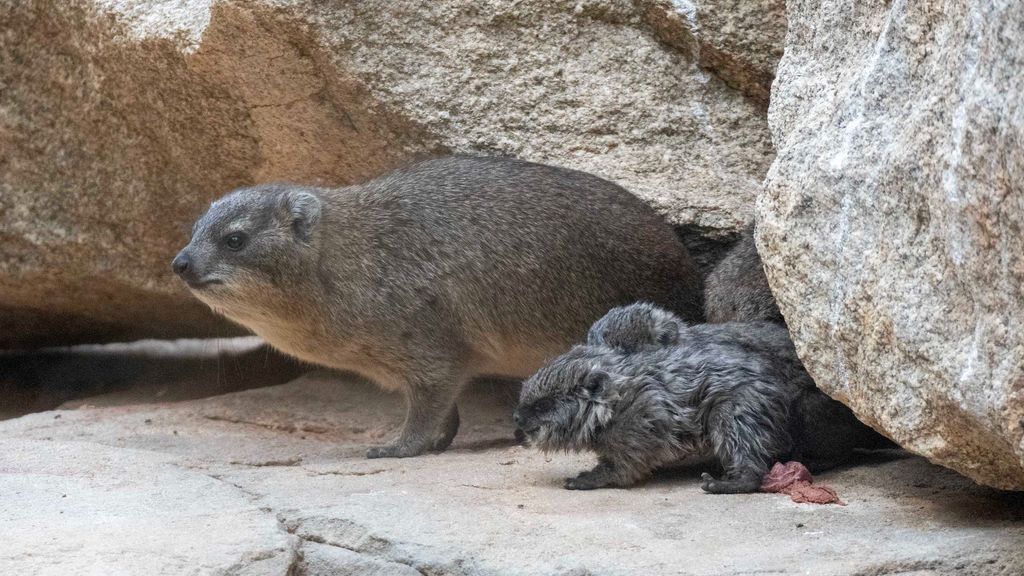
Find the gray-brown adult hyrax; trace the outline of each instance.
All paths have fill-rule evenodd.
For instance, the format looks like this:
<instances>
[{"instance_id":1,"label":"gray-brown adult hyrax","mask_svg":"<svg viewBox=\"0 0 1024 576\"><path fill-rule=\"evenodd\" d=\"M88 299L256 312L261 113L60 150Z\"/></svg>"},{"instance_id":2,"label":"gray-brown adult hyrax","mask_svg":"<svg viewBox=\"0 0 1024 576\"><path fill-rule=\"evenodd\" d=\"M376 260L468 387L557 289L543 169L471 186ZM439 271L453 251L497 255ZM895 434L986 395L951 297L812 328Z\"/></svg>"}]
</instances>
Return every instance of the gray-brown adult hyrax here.
<instances>
[{"instance_id":1,"label":"gray-brown adult hyrax","mask_svg":"<svg viewBox=\"0 0 1024 576\"><path fill-rule=\"evenodd\" d=\"M386 389L405 391L408 412L400 436L391 444L370 449L368 457L403 457L447 448L458 429L457 394L471 378L489 375L525 378L585 336L588 326L612 307L642 300L665 306L691 322L701 319L701 286L696 266L669 226L653 210L619 186L586 173L508 159L452 157L416 163L360 185L331 189L281 183L240 189L215 202L194 227L191 240L171 264L195 295L216 311L245 326L281 350L309 362L362 374Z\"/></svg>"},{"instance_id":2,"label":"gray-brown adult hyrax","mask_svg":"<svg viewBox=\"0 0 1024 576\"><path fill-rule=\"evenodd\" d=\"M770 289L754 239L754 230L752 226L745 230L736 244L709 274L705 284L704 300L706 320L710 323L743 322L767 321L782 324L786 324L774 296Z\"/></svg>"}]
</instances>

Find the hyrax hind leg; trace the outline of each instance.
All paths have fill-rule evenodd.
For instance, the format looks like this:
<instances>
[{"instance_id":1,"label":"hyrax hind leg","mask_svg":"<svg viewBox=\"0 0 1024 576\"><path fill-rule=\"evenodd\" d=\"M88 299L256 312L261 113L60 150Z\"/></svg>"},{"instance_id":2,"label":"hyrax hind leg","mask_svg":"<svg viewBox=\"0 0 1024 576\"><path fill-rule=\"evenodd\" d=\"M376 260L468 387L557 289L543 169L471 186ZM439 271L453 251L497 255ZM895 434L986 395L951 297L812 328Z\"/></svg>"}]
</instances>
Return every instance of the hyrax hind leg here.
<instances>
[{"instance_id":1,"label":"hyrax hind leg","mask_svg":"<svg viewBox=\"0 0 1024 576\"><path fill-rule=\"evenodd\" d=\"M415 374L407 374L404 378L405 394L407 405L406 418L398 438L390 444L372 448L367 453L367 458L396 458L416 456L428 451L442 451L448 447L457 433L459 426L459 415L455 401L462 386L464 377L454 368L443 362L426 367L420 367Z\"/></svg>"},{"instance_id":2,"label":"hyrax hind leg","mask_svg":"<svg viewBox=\"0 0 1024 576\"><path fill-rule=\"evenodd\" d=\"M719 494L746 493L757 491L770 464L779 448L789 442L781 422L786 413L770 403L761 403L741 398L736 401L724 403L718 415L710 419L709 435L713 451L725 471L723 479L716 479L706 472L702 474L702 489L707 492Z\"/></svg>"}]
</instances>

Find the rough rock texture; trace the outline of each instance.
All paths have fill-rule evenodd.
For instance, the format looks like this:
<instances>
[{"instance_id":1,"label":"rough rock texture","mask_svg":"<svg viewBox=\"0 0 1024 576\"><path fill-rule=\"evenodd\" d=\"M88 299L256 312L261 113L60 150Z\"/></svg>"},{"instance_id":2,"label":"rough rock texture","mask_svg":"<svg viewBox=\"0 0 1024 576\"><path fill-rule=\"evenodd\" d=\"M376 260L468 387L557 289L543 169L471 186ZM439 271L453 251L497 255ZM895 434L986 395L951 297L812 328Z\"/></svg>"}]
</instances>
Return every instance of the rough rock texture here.
<instances>
[{"instance_id":1,"label":"rough rock texture","mask_svg":"<svg viewBox=\"0 0 1024 576\"><path fill-rule=\"evenodd\" d=\"M0 566L6 574L62 575L81 572L129 574L284 574L296 560L296 536L289 534L273 515L262 509L243 491L204 473L174 463L175 458L153 452L109 447L97 443L0 439L0 494L4 494L0 510L4 546L0 550Z\"/></svg>"},{"instance_id":2,"label":"rough rock texture","mask_svg":"<svg viewBox=\"0 0 1024 576\"><path fill-rule=\"evenodd\" d=\"M699 65L712 71L726 82L766 106L778 62L782 55L787 24L785 0L638 0L638 4L646 8L645 15L663 41L689 52Z\"/></svg>"},{"instance_id":3,"label":"rough rock texture","mask_svg":"<svg viewBox=\"0 0 1024 576\"><path fill-rule=\"evenodd\" d=\"M986 488L918 458L894 455L815 477L839 491L847 507L797 504L778 494L711 496L699 490L699 466L664 472L648 483L629 489L572 492L562 489L562 479L594 463L588 456L543 455L511 444L510 413L518 392L513 384L480 384L462 400L463 429L449 452L403 460L365 460L365 448L393 434L403 415L401 398L384 394L368 384L318 374L284 385L185 402L54 411L0 422L0 535L0 574L66 573L70 561L99 573L179 574L184 572L262 574L603 575L821 575L882 574L1011 576L1024 571L1024 498ZM114 548L131 552L109 556Z\"/></svg>"},{"instance_id":4,"label":"rough rock texture","mask_svg":"<svg viewBox=\"0 0 1024 576\"><path fill-rule=\"evenodd\" d=\"M0 223L0 348L232 332L190 297L169 274L168 261L185 241L191 222L213 198L238 185L281 179L338 185L362 180L412 158L449 151L510 155L587 170L615 180L653 203L696 244L726 238L750 218L751 202L773 157L762 105L700 66L682 38L693 30L672 29L651 16L651 2L553 0L523 3L506 0L385 1L317 3L261 0L244 2L197 0L0 0ZM751 11L724 2L701 26L701 42L720 25L723 38L758 26L733 27L732 18L746 22ZM758 44L724 41L739 70L770 68ZM719 66L729 84L743 87L747 81ZM766 26L779 34L777 17Z\"/></svg>"},{"instance_id":5,"label":"rough rock texture","mask_svg":"<svg viewBox=\"0 0 1024 576\"><path fill-rule=\"evenodd\" d=\"M758 207L760 249L772 287L790 327L801 357L819 385L903 446L988 485L1024 490L1024 173L1024 3L1008 0L970 2L829 0L789 2L789 36L773 92L769 118L778 152Z\"/></svg>"}]
</instances>

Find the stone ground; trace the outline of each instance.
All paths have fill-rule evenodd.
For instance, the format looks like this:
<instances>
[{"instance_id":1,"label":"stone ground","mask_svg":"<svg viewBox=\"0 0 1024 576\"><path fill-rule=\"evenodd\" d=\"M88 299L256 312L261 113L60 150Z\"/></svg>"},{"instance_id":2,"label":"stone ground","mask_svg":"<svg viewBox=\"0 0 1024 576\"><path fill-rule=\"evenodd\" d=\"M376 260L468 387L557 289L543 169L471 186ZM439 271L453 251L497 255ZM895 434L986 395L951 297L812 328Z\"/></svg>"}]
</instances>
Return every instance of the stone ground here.
<instances>
[{"instance_id":1,"label":"stone ground","mask_svg":"<svg viewBox=\"0 0 1024 576\"><path fill-rule=\"evenodd\" d=\"M121 392L69 402L60 409L34 413L0 423L0 574L166 574L575 575L601 574L772 575L1018 575L1024 573L1024 494L985 489L954 473L899 452L867 456L859 465L821 475L818 479L835 487L848 507L797 504L778 494L711 496L698 489L699 465L664 472L651 482L629 489L574 492L561 489L562 479L591 464L591 456L543 455L513 444L509 414L517 392L514 383L480 383L462 399L463 428L447 453L403 460L365 460L366 447L387 440L402 418L401 399L352 378L316 371L285 384L178 402L155 401L176 393Z\"/></svg>"}]
</instances>

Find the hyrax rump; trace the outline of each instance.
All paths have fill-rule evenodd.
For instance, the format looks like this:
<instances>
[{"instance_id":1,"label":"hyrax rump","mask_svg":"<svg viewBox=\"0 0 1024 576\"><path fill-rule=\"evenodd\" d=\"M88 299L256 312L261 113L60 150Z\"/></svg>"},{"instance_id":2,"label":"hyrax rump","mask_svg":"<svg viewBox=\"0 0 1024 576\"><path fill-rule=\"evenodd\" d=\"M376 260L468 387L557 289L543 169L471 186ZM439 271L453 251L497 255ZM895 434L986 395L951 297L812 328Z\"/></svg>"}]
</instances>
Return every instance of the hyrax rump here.
<instances>
[{"instance_id":1,"label":"hyrax rump","mask_svg":"<svg viewBox=\"0 0 1024 576\"><path fill-rule=\"evenodd\" d=\"M173 259L172 268L187 282L193 294L216 311L245 326L277 348L306 361L363 375L385 388L405 392L408 413L399 437L391 444L371 449L367 457L405 457L447 448L459 428L456 396L467 382L477 376L526 377L585 334L588 326L613 306L640 300L655 302L692 321L701 318L701 285L694 262L668 225L651 208L619 186L587 173L509 159L450 157L414 163L363 184L335 189L276 183L239 189L216 201L196 223L189 244Z\"/></svg>"},{"instance_id":2,"label":"hyrax rump","mask_svg":"<svg viewBox=\"0 0 1024 576\"><path fill-rule=\"evenodd\" d=\"M784 324L785 320L780 311L765 274L762 261L756 249L753 226L744 231L737 243L715 267L707 277L705 289L705 316L709 323L766 321Z\"/></svg>"}]
</instances>

